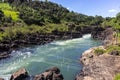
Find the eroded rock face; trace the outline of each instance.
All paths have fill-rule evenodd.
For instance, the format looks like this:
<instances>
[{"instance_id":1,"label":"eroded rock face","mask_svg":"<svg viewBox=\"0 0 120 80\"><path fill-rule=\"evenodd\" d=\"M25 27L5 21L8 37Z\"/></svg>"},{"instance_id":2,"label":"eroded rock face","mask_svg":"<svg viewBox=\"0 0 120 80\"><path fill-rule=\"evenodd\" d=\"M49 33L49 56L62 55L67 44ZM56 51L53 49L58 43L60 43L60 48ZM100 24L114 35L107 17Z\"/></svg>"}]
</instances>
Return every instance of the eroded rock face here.
<instances>
[{"instance_id":1,"label":"eroded rock face","mask_svg":"<svg viewBox=\"0 0 120 80\"><path fill-rule=\"evenodd\" d=\"M96 48L92 48L84 52L81 59L79 60L81 61L83 65L83 69L82 69L81 73L80 73L76 76L76 80L114 80L114 76L118 73L120 73L120 65L119 60L120 62L120 56L116 56L108 54L103 54L98 56L94 54L94 49Z\"/></svg>"},{"instance_id":2,"label":"eroded rock face","mask_svg":"<svg viewBox=\"0 0 120 80\"><path fill-rule=\"evenodd\" d=\"M12 74L11 78L9 79L12 80L24 80L29 76L27 71L23 68L19 70Z\"/></svg>"},{"instance_id":3,"label":"eroded rock face","mask_svg":"<svg viewBox=\"0 0 120 80\"><path fill-rule=\"evenodd\" d=\"M109 45L116 44L116 42L114 41L116 41L114 36L115 32L111 27L105 28L99 27L98 27L94 28L94 30L92 32L92 38L102 40L103 41L103 45Z\"/></svg>"}]
</instances>

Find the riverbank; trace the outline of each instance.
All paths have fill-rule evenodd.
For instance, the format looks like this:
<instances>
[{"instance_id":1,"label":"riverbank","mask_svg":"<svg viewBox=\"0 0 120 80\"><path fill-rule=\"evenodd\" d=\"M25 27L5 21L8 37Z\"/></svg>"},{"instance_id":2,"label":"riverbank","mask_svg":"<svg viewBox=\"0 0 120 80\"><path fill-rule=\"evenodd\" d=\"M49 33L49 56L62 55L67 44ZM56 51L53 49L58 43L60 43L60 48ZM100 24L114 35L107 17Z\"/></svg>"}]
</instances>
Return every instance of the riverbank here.
<instances>
[{"instance_id":1,"label":"riverbank","mask_svg":"<svg viewBox=\"0 0 120 80\"><path fill-rule=\"evenodd\" d=\"M21 68L23 68L23 67L28 71L30 75L34 75L33 76L43 72L48 69L52 66L56 66L60 69L62 74L63 74L64 80L74 80L77 73L82 69L82 65L79 64L79 58L85 50L86 50L92 47L98 46L102 43L100 41L92 39L90 34L86 34L88 35L83 35L83 37L81 38L66 40L62 40L54 41L50 43L44 45L40 45L25 47L21 49L13 50L11 54L9 55L13 56L7 59L4 59L0 61L0 73L1 77L5 79L5 80L9 80L10 76L15 72Z\"/></svg>"},{"instance_id":2,"label":"riverbank","mask_svg":"<svg viewBox=\"0 0 120 80\"><path fill-rule=\"evenodd\" d=\"M39 33L29 34L23 35L19 34L17 37L17 38L9 40L7 39L3 41L0 42L0 59L4 59L10 57L10 55L9 55L11 52L12 51L18 48L19 48L32 45L43 45L51 42L57 40L65 40L69 39L78 38L82 37L82 34L79 32L54 32L52 33L48 33L44 34L46 33L42 34L44 33Z\"/></svg>"},{"instance_id":3,"label":"riverbank","mask_svg":"<svg viewBox=\"0 0 120 80\"><path fill-rule=\"evenodd\" d=\"M47 56L47 55L49 56L49 55L52 55L50 54L50 51L51 53L56 53L56 51L55 52L51 52L51 48L52 46L55 46L56 44L62 46L59 48L60 50L59 52L63 53L61 52L63 49L66 49L66 50L69 49L70 50L70 52L66 51L64 55L70 57L70 56L73 57L72 59L68 59L65 57L62 58L60 57L60 59L62 62L59 63L58 66L66 65L66 68L62 67L63 69L66 69L69 70L70 67L72 69L72 67L73 67L74 70L74 67L75 67L76 70L81 70L76 68L78 68L78 65L76 66L76 60L74 61L74 60L71 60L74 59L74 58L77 59L79 56L78 56L78 53L80 53L80 51L79 51L81 49L81 51L87 50L86 49L90 48L91 46L96 46L91 42L89 40L87 41L87 39L86 38L84 39L84 36L83 39L84 41L86 41L85 43L89 41L89 46L88 45L87 43L86 46L84 48L82 48L83 47L83 43L81 44L81 39L78 39L78 40L73 40L73 41L75 41L74 43L76 42L77 44L75 44L73 45L72 43L71 46L74 46L75 47L76 46L75 50L70 48L70 45L67 47L68 44L71 43L72 40L66 41L65 42L62 42L62 45L61 42L59 44L57 43L54 45L55 44L51 45L51 47L48 48L45 47L43 49L39 51L40 54L39 54L40 56L36 58L35 58L36 60L35 61L37 60L38 61L41 56L43 58L45 55ZM18 52L19 55L21 55L17 57L18 58L18 61L19 61L19 57L21 57L20 59L23 61L24 61L25 58L26 62L22 63L21 62L17 62L18 64L17 64L17 67L19 65L20 67L23 66L22 64L24 64L25 66L28 65L28 63L31 63L32 62L33 64L35 64L36 62L33 62L31 61L32 60L32 57L30 57L32 54L29 52L29 55L28 52L27 52L24 54ZM48 54L46 54L47 52L44 52L42 56L41 51L49 51L49 53ZM58 56L55 56L55 59L57 59L56 61L59 60L59 57ZM53 60L52 61L50 56L50 60L47 60L47 62L45 64L47 63L48 64L48 62L53 61ZM77 43L78 41L80 41L80 43L79 44L78 47L77 46L78 43ZM37 71L35 71L31 73L37 73L38 69L37 69ZM11 68L15 67L16 65L12 65ZM68 72L66 72L68 74L67 76L71 73L68 71ZM74 52L69 55L67 53ZM32 52L33 53L33 56L37 56L35 55L36 53L35 54ZM26 60L26 58L28 54L28 59ZM41 63L41 59L40 59L40 64L43 64L43 63ZM55 51L53 50L54 49L54 47L52 48L52 51ZM76 49L79 49L79 50L77 50L78 52L76 52ZM71 62L69 65L68 64L69 62ZM14 56L18 54L14 54ZM54 63L50 63L50 65ZM79 48L80 45L82 46ZM90 36L87 37L90 38ZM61 56L64 56L61 54ZM71 56L71 54L74 54ZM25 56L22 56L22 55L25 55ZM43 59L43 62L44 62L44 59ZM16 63L16 62L13 62L13 63ZM31 67L30 64L29 67ZM42 69L42 70L45 70L45 69ZM60 48L62 47L63 49ZM76 57L73 56L75 55ZM61 68L60 69L63 71ZM59 53L57 53L59 55ZM77 54L75 55L75 53ZM68 63L66 63L68 61ZM74 62L75 64L73 64ZM21 66L19 64L21 64ZM65 73L64 75L66 75ZM69 80L71 80L70 78ZM56 47L55 47L56 50ZM75 66L72 66L75 65ZM87 48L87 47L89 47ZM86 48L84 49L84 48ZM46 49L44 50L44 49ZM24 57L22 58L22 57ZM15 59L17 61L17 60ZM54 61L54 62L56 62ZM61 63L63 63L61 64ZM34 66L36 66L34 65ZM72 74L72 75L74 75ZM77 41L77 42L76 41ZM70 49L69 48L70 48ZM58 50L58 49L57 49ZM74 50L74 51L73 50ZM57 52L58 52L58 51ZM75 51L75 52L74 51ZM48 55L49 54L49 55ZM22 57L21 56L22 56ZM16 58L16 57L15 57ZM34 58L34 57L33 57ZM53 58L53 57L52 57ZM49 59L49 58L48 58ZM66 61L65 61L66 60ZM70 60L70 61L69 60ZM72 61L72 62L71 61ZM38 63L37 63L38 64ZM64 63L65 63L65 64ZM79 63L78 63L79 64ZM55 64L56 65L56 64ZM71 65L70 64L71 64ZM36 69L35 70L36 70ZM74 72L74 71L73 71ZM66 76L65 77L66 77Z\"/></svg>"},{"instance_id":4,"label":"riverbank","mask_svg":"<svg viewBox=\"0 0 120 80\"><path fill-rule=\"evenodd\" d=\"M80 59L81 63L83 64L83 68L81 72L76 76L76 80L114 80L115 76L119 73L120 73L120 68L119 64L120 66L119 60L120 62L119 50L120 46L119 45L115 45L117 44L116 39L114 35L116 34L114 34L115 32L111 29L113 28L108 28L108 29L101 31L103 32L99 31L98 32L96 31L92 34L93 38L95 38L103 41L103 46L95 47L91 48L88 50L87 50L83 53L81 58Z\"/></svg>"},{"instance_id":5,"label":"riverbank","mask_svg":"<svg viewBox=\"0 0 120 80\"><path fill-rule=\"evenodd\" d=\"M114 80L115 75L119 73L120 73L120 68L119 64L120 66L119 60L120 62L120 56L116 55L115 56L115 52L112 54L105 53L101 55L95 55L95 49L99 48L101 49L105 49L104 46L100 46L98 47L90 48L90 49L84 52L80 60L83 65L83 69L82 69L81 73L78 74L76 78L76 80Z\"/></svg>"},{"instance_id":6,"label":"riverbank","mask_svg":"<svg viewBox=\"0 0 120 80\"><path fill-rule=\"evenodd\" d=\"M32 45L44 45L44 44L52 42L58 40L66 40L71 39L80 38L85 34L91 34L92 32L92 35L97 35L95 34L96 32L94 31L99 31L97 32L105 30L104 28L100 27L84 27L80 30L75 32L72 32L68 31L62 32L55 30L51 32L53 33L42 33L38 32L26 34L19 33L15 36L17 37L9 38L5 38L4 40L0 41L0 59L4 59L8 57L10 57L10 55L9 55L11 52L12 51L18 48L19 48ZM98 37L100 37L99 35Z\"/></svg>"}]
</instances>

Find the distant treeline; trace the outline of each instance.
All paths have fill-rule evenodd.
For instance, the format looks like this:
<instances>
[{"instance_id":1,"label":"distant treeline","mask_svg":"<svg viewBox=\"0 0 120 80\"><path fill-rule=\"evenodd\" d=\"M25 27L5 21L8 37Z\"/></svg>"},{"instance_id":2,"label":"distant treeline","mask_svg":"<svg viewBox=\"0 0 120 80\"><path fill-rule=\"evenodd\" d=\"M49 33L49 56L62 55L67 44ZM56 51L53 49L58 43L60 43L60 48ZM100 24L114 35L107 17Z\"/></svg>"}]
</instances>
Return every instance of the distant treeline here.
<instances>
[{"instance_id":1,"label":"distant treeline","mask_svg":"<svg viewBox=\"0 0 120 80\"><path fill-rule=\"evenodd\" d=\"M101 16L95 15L97 16L90 16L83 14L72 11L70 11L66 8L61 5L59 5L55 3L45 0L46 1L33 0L35 1L29 0L5 0L3 1L1 0L0 7L0 36L2 36L2 38L7 35L7 36L11 36L7 33L12 33L16 35L18 32L26 34L27 33L31 33L31 31L36 32L49 32L49 33L55 30L62 31L76 31L81 30L82 27L90 27L94 26L101 27L110 27L110 26L119 31L120 31L120 13L117 14L116 17L107 17L105 18ZM12 30L10 29L15 28ZM13 28L10 28L11 27Z\"/></svg>"}]
</instances>

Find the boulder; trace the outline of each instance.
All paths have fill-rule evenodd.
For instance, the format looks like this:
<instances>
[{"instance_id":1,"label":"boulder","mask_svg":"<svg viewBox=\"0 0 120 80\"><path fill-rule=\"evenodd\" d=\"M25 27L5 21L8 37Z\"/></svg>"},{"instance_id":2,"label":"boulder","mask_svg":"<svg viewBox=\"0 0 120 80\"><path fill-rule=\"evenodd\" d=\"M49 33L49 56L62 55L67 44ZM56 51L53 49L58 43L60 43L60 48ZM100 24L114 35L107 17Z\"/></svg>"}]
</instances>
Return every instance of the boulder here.
<instances>
[{"instance_id":1,"label":"boulder","mask_svg":"<svg viewBox=\"0 0 120 80\"><path fill-rule=\"evenodd\" d=\"M55 67L53 67L40 74L36 75L35 76L33 80L63 80L64 79L62 74L60 74L60 72L59 68Z\"/></svg>"},{"instance_id":2,"label":"boulder","mask_svg":"<svg viewBox=\"0 0 120 80\"><path fill-rule=\"evenodd\" d=\"M119 50L114 50L110 53L111 55L120 56L120 50L118 51Z\"/></svg>"},{"instance_id":3,"label":"boulder","mask_svg":"<svg viewBox=\"0 0 120 80\"><path fill-rule=\"evenodd\" d=\"M57 67L53 67L47 70L46 71L46 72L51 71L54 73L58 73L56 74L60 73L60 69Z\"/></svg>"},{"instance_id":4,"label":"boulder","mask_svg":"<svg viewBox=\"0 0 120 80\"><path fill-rule=\"evenodd\" d=\"M36 75L33 80L45 80L44 77L44 75L42 74L38 74L40 75Z\"/></svg>"},{"instance_id":5,"label":"boulder","mask_svg":"<svg viewBox=\"0 0 120 80\"><path fill-rule=\"evenodd\" d=\"M2 78L0 78L0 80L5 80Z\"/></svg>"},{"instance_id":6,"label":"boulder","mask_svg":"<svg viewBox=\"0 0 120 80\"><path fill-rule=\"evenodd\" d=\"M62 74L58 74L54 73L53 75L53 79L51 80L63 80L64 79Z\"/></svg>"},{"instance_id":7,"label":"boulder","mask_svg":"<svg viewBox=\"0 0 120 80\"><path fill-rule=\"evenodd\" d=\"M22 68L21 69L12 74L11 78L9 79L12 80L25 80L28 76L29 78L28 71L27 73L26 69Z\"/></svg>"}]
</instances>

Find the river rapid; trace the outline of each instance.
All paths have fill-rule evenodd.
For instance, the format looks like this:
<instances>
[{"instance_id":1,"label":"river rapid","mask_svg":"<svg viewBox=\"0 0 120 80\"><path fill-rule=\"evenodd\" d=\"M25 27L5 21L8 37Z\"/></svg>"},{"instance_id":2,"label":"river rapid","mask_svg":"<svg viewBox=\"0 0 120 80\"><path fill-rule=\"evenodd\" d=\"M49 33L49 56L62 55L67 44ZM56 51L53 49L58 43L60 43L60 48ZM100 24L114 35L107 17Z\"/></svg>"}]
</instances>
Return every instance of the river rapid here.
<instances>
[{"instance_id":1,"label":"river rapid","mask_svg":"<svg viewBox=\"0 0 120 80\"><path fill-rule=\"evenodd\" d=\"M87 34L80 38L68 40L55 41L44 45L34 46L29 47L25 48L25 47L21 49L13 51L12 51L11 55L12 57L7 59L1 60L0 63L0 77L5 78L5 80L8 80L13 72L19 69L20 68L26 68L30 75L33 75L38 74L42 72L51 67L56 66L60 69L65 79L63 80L74 80L78 72L82 69L82 65L81 65L79 60L83 52L88 49L92 47L98 46L101 45L101 42L97 40L92 39L90 34Z\"/></svg>"}]
</instances>

